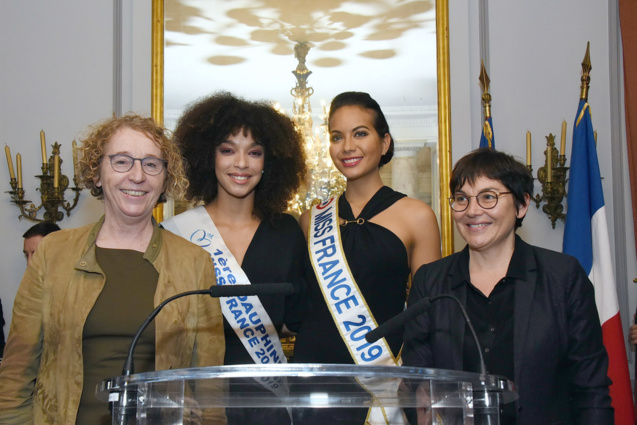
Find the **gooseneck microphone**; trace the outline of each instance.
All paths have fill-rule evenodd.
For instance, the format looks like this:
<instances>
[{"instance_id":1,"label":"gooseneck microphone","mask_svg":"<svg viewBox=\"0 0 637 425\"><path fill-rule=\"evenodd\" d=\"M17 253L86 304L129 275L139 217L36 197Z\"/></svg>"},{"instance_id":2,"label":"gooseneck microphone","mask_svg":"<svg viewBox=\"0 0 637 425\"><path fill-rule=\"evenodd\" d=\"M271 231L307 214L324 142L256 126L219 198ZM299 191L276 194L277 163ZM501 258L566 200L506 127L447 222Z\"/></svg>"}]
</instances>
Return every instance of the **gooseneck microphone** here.
<instances>
[{"instance_id":1,"label":"gooseneck microphone","mask_svg":"<svg viewBox=\"0 0 637 425\"><path fill-rule=\"evenodd\" d=\"M427 297L420 300L399 314L390 319L365 335L367 342L372 343L404 327L405 323L423 313L435 302L441 299L446 298L453 300L459 307L463 315L463 317L470 330L478 350L480 365L480 375L481 379L486 379L487 371L482 352L482 348L480 344L476 333L465 309L461 302L454 296L446 294L442 294L434 297Z\"/></svg>"},{"instance_id":2,"label":"gooseneck microphone","mask_svg":"<svg viewBox=\"0 0 637 425\"><path fill-rule=\"evenodd\" d=\"M214 298L227 297L261 296L290 295L294 293L294 286L290 283L274 283L272 284L242 285L216 285L212 286L208 289L183 292L166 299L155 308L139 328L132 340L123 370L122 375L127 376L134 373L133 354L138 341L142 333L163 308L169 303L180 298L191 295L208 295ZM116 423L124 425L134 418L136 410L137 400L137 391L134 389L129 389L125 383L123 390L118 391L117 400L111 401L111 408L116 407L118 417Z\"/></svg>"},{"instance_id":3,"label":"gooseneck microphone","mask_svg":"<svg viewBox=\"0 0 637 425\"><path fill-rule=\"evenodd\" d=\"M134 373L133 354L137 343L142 333L163 308L167 304L182 297L192 295L208 295L214 298L227 297L257 296L289 295L294 292L294 286L290 283L274 283L272 284L242 285L216 285L212 286L208 289L183 292L166 299L155 308L140 327L134 337L131 343L125 365L124 364L122 375L128 376Z\"/></svg>"}]
</instances>

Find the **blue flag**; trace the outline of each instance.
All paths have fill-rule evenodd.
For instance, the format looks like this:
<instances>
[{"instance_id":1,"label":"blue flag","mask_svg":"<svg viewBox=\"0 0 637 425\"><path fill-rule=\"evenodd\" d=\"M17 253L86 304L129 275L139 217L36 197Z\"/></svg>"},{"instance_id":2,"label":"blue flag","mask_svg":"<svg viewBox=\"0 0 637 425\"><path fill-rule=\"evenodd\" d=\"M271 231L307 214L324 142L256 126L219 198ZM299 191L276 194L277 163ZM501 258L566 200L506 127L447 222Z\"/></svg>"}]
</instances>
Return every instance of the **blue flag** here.
<instances>
[{"instance_id":1,"label":"blue flag","mask_svg":"<svg viewBox=\"0 0 637 425\"><path fill-rule=\"evenodd\" d=\"M492 123L492 117L486 118L483 126L483 130L481 135L479 147L483 148L485 147L495 149L493 130Z\"/></svg>"},{"instance_id":2,"label":"blue flag","mask_svg":"<svg viewBox=\"0 0 637 425\"><path fill-rule=\"evenodd\" d=\"M568 208L565 227L563 245L563 252L575 256L588 274L591 270L593 261L593 249L591 220L595 213L604 206L604 201L599 166L589 105L585 99L581 99L579 105L574 127L567 201Z\"/></svg>"},{"instance_id":3,"label":"blue flag","mask_svg":"<svg viewBox=\"0 0 637 425\"><path fill-rule=\"evenodd\" d=\"M609 357L608 375L611 379L610 393L615 411L615 425L631 425L635 423L635 416L624 338L618 304L613 262L611 254L601 177L589 104L586 99L581 99L575 120L568 188L568 209L566 217L563 245L563 252L575 256L583 267L594 286L595 299L602 329L604 343Z\"/></svg>"}]
</instances>

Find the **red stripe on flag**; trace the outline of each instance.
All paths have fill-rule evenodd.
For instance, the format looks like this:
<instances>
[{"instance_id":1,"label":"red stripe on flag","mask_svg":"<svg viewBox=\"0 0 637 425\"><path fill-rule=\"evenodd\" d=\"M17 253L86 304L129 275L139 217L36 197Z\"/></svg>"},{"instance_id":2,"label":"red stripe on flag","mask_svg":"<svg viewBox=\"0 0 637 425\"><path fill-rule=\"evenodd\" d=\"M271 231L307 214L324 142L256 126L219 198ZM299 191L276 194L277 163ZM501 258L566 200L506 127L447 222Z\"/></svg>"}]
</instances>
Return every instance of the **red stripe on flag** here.
<instances>
[{"instance_id":1,"label":"red stripe on flag","mask_svg":"<svg viewBox=\"0 0 637 425\"><path fill-rule=\"evenodd\" d=\"M632 396L632 392L622 326L619 313L618 313L605 322L602 326L603 336L603 341L609 356L609 362L608 375L613 382L610 388L610 395L612 399L612 405L615 410L615 425L635 425L635 414Z\"/></svg>"}]
</instances>

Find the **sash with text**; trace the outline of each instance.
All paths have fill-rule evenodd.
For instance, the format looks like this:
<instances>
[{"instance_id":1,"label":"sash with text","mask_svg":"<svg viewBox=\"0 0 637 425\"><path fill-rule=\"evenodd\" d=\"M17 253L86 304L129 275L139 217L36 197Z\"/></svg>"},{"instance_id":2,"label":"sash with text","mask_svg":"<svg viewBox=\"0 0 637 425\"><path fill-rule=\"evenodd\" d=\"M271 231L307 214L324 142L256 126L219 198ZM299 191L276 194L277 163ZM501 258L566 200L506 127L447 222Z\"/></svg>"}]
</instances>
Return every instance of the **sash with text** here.
<instances>
[{"instance_id":1,"label":"sash with text","mask_svg":"<svg viewBox=\"0 0 637 425\"><path fill-rule=\"evenodd\" d=\"M254 296L245 296L241 297L220 297L220 302L223 314L255 363L260 364L287 363L276 329L258 297ZM251 284L247 276L227 247L214 223L203 206L199 206L160 223L164 228L188 240L205 249L211 256L214 262L217 285L247 285ZM262 378L260 383L277 395L283 395L288 393L288 386L283 378Z\"/></svg>"},{"instance_id":2,"label":"sash with text","mask_svg":"<svg viewBox=\"0 0 637 425\"><path fill-rule=\"evenodd\" d=\"M338 198L331 198L312 208L308 238L308 243L311 261L325 301L342 338L356 364L384 366L400 366L400 362L395 359L388 344L384 338L374 343L367 343L364 335L378 326L350 270L342 248L338 219ZM406 420L400 408L375 406L368 411L367 422L373 425L396 424L407 424ZM379 381L372 378L358 378L359 383L377 400L386 397L394 398L399 384L398 380L386 381Z\"/></svg>"}]
</instances>

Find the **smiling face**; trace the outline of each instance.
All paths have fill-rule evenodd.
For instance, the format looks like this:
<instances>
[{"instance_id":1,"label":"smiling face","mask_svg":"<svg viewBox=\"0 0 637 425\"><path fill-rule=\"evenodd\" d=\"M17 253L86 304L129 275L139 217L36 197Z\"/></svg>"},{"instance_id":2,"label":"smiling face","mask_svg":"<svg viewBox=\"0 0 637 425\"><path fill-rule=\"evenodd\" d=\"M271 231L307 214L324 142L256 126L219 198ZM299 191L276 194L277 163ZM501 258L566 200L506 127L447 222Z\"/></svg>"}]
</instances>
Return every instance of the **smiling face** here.
<instances>
[{"instance_id":1,"label":"smiling face","mask_svg":"<svg viewBox=\"0 0 637 425\"><path fill-rule=\"evenodd\" d=\"M337 169L349 180L354 180L379 171L380 157L388 151L391 139L390 135L386 134L381 137L374 128L374 111L357 106L349 105L341 107L331 115L329 126L330 130L330 155Z\"/></svg>"},{"instance_id":2,"label":"smiling face","mask_svg":"<svg viewBox=\"0 0 637 425\"><path fill-rule=\"evenodd\" d=\"M103 189L106 218L124 222L128 222L149 220L153 210L160 196L165 189L166 175L166 168L159 174L155 176L145 174L139 161L134 161L133 167L127 172L116 172L112 167L108 155L119 154L125 154L135 158L155 157L163 159L159 146L143 132L124 127L118 130L106 144L99 169L99 175L94 181L96 186Z\"/></svg>"},{"instance_id":3,"label":"smiling face","mask_svg":"<svg viewBox=\"0 0 637 425\"><path fill-rule=\"evenodd\" d=\"M264 148L255 142L250 132L241 131L229 137L217 147L215 154L215 171L218 188L218 196L225 194L238 198L254 197L254 191L261 179L264 168Z\"/></svg>"},{"instance_id":4,"label":"smiling face","mask_svg":"<svg viewBox=\"0 0 637 425\"><path fill-rule=\"evenodd\" d=\"M485 209L478 205L475 196L484 191L503 192L508 192L507 187L500 181L479 176L472 185L468 182L455 192L471 197L467 210L460 212L452 211L452 215L459 233L473 251L484 251L501 248L507 244L514 244L516 218L524 216L527 211L530 198L527 194L525 204L518 209L515 204L512 194L504 194L500 196L495 207L491 209Z\"/></svg>"}]
</instances>

